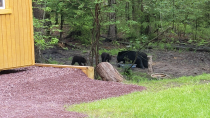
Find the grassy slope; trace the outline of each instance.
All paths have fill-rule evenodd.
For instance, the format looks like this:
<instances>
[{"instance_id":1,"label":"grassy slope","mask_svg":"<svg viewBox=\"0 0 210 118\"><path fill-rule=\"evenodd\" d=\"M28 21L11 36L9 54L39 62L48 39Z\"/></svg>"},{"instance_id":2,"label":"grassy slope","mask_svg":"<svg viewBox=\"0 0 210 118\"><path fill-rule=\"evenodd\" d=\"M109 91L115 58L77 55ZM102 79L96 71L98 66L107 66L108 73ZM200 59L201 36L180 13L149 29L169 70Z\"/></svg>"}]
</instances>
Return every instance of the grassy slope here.
<instances>
[{"instance_id":1,"label":"grassy slope","mask_svg":"<svg viewBox=\"0 0 210 118\"><path fill-rule=\"evenodd\" d=\"M105 118L109 117L114 118L125 118L132 117L130 118L159 117L188 117L192 118L196 117L202 118L206 117L210 117L210 105L209 107L210 99L210 87L206 81L210 80L210 74L204 74L199 76L193 77L183 77L176 79L165 80L155 81L142 81L137 84L145 86L149 89L146 91L133 93L119 97L102 100L90 103L86 103L67 107L68 111L73 111L82 112L87 114L91 117L100 117ZM202 85L201 83L202 80Z\"/></svg>"}]
</instances>

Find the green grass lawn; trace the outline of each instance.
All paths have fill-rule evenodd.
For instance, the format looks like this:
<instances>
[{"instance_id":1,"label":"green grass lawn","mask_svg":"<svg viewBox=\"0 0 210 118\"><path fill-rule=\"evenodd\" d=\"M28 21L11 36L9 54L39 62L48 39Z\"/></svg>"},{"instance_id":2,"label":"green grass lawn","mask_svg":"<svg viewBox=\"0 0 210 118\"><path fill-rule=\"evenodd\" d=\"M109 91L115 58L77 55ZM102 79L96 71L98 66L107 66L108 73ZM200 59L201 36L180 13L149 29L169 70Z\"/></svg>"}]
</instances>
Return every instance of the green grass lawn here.
<instances>
[{"instance_id":1,"label":"green grass lawn","mask_svg":"<svg viewBox=\"0 0 210 118\"><path fill-rule=\"evenodd\" d=\"M87 114L91 117L108 118L108 117L113 118L146 118L144 117L153 118L161 117L172 118L206 118L210 117L210 74L204 74L199 76L193 77L183 77L175 79L171 79L146 81L141 81L138 83L134 83L136 84L147 87L148 89L142 92L136 92L119 97L106 99L97 101L90 103L85 103L66 107L66 110L79 112Z\"/></svg>"}]
</instances>

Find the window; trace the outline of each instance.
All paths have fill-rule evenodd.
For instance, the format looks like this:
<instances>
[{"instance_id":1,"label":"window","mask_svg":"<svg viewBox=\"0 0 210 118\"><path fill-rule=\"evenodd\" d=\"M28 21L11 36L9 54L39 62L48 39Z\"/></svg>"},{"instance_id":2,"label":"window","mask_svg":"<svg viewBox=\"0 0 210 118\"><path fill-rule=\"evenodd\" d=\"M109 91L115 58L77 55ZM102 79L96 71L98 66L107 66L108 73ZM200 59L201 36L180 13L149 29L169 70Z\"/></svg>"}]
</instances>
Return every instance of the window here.
<instances>
[{"instance_id":1,"label":"window","mask_svg":"<svg viewBox=\"0 0 210 118\"><path fill-rule=\"evenodd\" d=\"M5 0L0 0L0 9L5 9Z\"/></svg>"},{"instance_id":2,"label":"window","mask_svg":"<svg viewBox=\"0 0 210 118\"><path fill-rule=\"evenodd\" d=\"M12 13L12 9L10 9L8 4L5 3L6 0L0 0L0 15L3 14L11 14Z\"/></svg>"}]
</instances>

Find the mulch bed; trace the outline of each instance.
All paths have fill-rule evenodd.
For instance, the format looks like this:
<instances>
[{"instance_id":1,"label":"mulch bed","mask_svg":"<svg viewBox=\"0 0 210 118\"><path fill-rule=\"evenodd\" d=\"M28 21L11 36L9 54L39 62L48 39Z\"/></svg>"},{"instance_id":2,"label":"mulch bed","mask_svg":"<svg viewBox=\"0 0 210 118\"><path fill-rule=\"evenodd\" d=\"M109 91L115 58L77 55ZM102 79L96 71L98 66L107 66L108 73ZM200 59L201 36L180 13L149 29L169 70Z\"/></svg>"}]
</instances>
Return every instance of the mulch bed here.
<instances>
[{"instance_id":1,"label":"mulch bed","mask_svg":"<svg viewBox=\"0 0 210 118\"><path fill-rule=\"evenodd\" d=\"M134 85L129 85L121 83L104 81L97 80L93 80L87 77L82 71L78 69L68 68L64 68L42 67L31 66L29 67L21 68L12 70L2 71L0 73L0 117L19 118L62 118L77 117L75 118L84 117L88 115L79 113L65 111L64 105L68 105L77 104L85 102L89 102L97 100L104 99L111 97L115 97L130 93L136 91L141 91L146 89L145 87Z\"/></svg>"}]
</instances>

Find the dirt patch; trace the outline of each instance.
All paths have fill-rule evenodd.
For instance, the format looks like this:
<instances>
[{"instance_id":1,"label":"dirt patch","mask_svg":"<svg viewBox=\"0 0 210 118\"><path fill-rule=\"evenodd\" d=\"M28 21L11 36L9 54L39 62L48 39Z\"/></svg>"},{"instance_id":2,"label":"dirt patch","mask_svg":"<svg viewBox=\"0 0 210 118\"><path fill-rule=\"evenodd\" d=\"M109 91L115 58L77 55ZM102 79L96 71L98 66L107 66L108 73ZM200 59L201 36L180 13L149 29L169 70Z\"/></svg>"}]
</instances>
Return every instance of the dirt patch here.
<instances>
[{"instance_id":1,"label":"dirt patch","mask_svg":"<svg viewBox=\"0 0 210 118\"><path fill-rule=\"evenodd\" d=\"M153 65L154 73L163 73L168 75L172 77L173 78L184 76L192 76L199 75L205 73L210 73L210 53L208 52L203 52L183 51L173 51L161 50L148 49L143 51L149 55L152 55L153 59ZM49 59L56 60L58 63L70 65L71 64L71 60L74 55L81 55L87 58L88 58L88 54L87 52L89 49L76 50L74 49L64 50L61 48L55 48L53 49L45 50L44 52L44 56ZM112 49L117 47L108 43L104 42L102 46L100 46L102 50L103 49ZM110 62L118 71L122 70L117 67L116 58L117 54L116 56L115 54ZM132 68L134 69L131 69L135 72L138 72L147 73L147 69ZM56 52L52 53L52 50L56 50ZM119 46L122 47L124 46ZM101 63L101 58L100 61Z\"/></svg>"},{"instance_id":2,"label":"dirt patch","mask_svg":"<svg viewBox=\"0 0 210 118\"><path fill-rule=\"evenodd\" d=\"M210 82L210 80L200 80L200 82L198 83L203 84L209 84Z\"/></svg>"},{"instance_id":3,"label":"dirt patch","mask_svg":"<svg viewBox=\"0 0 210 118\"><path fill-rule=\"evenodd\" d=\"M88 102L111 97L115 97L130 93L136 91L141 91L146 89L145 87L134 85L129 85L121 83L93 80L87 77L81 70L70 68L62 68L42 67L30 66L32 67L21 68L13 70L0 72L0 106L1 108L0 113L0 117L5 118L24 118L28 117L33 118L66 118L75 117L73 118L87 117L87 115L73 112L68 112L64 110L64 105L69 105L76 104L84 102Z\"/></svg>"}]
</instances>

